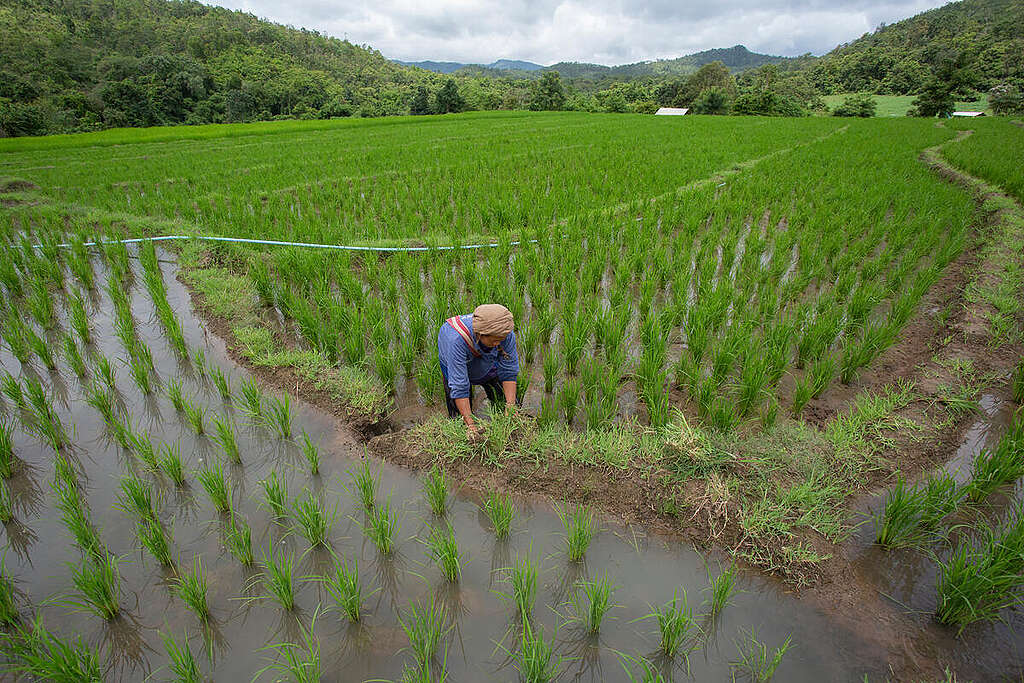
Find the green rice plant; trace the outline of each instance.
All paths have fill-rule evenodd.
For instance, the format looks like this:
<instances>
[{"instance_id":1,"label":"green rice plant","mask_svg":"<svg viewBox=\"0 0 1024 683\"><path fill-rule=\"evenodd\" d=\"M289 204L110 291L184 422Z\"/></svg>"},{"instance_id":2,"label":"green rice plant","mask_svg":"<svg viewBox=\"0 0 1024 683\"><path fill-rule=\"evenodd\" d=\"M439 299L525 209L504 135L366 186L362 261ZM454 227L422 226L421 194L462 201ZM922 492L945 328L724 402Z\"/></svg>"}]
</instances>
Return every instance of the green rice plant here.
<instances>
[{"instance_id":1,"label":"green rice plant","mask_svg":"<svg viewBox=\"0 0 1024 683\"><path fill-rule=\"evenodd\" d=\"M399 617L400 624L409 641L409 648L414 660L421 670L426 670L435 654L441 640L450 628L446 628L448 617L447 609L443 604L431 597L425 606L416 603L412 603L404 616Z\"/></svg>"},{"instance_id":2,"label":"green rice plant","mask_svg":"<svg viewBox=\"0 0 1024 683\"><path fill-rule=\"evenodd\" d=\"M0 379L0 388L5 396L9 398L15 406L22 410L26 410L28 405L21 385L11 374L7 373Z\"/></svg>"},{"instance_id":3,"label":"green rice plant","mask_svg":"<svg viewBox=\"0 0 1024 683\"><path fill-rule=\"evenodd\" d=\"M1024 603L1024 585L1021 581L1021 575L1024 570L1024 504L1017 502L1010 509L1003 524L998 527L984 526L977 542L963 541L957 546L946 560L939 562L937 584L938 604L936 614L940 623L956 626L960 632L969 624L984 620L989 621L999 619L1003 609Z\"/></svg>"},{"instance_id":4,"label":"green rice plant","mask_svg":"<svg viewBox=\"0 0 1024 683\"><path fill-rule=\"evenodd\" d=\"M235 558L242 564L247 567L252 565L254 560L252 548L252 535L251 530L246 520L236 513L232 513L224 531L225 535L225 545Z\"/></svg>"},{"instance_id":5,"label":"green rice plant","mask_svg":"<svg viewBox=\"0 0 1024 683\"><path fill-rule=\"evenodd\" d=\"M196 473L196 477L207 493L217 511L223 513L228 512L231 507L230 493L225 478L223 466L217 458L210 458Z\"/></svg>"},{"instance_id":6,"label":"green rice plant","mask_svg":"<svg viewBox=\"0 0 1024 683\"><path fill-rule=\"evenodd\" d=\"M150 517L140 519L135 529L140 546L146 549L162 566L169 567L174 566L170 548L170 540L166 530L159 520Z\"/></svg>"},{"instance_id":7,"label":"green rice plant","mask_svg":"<svg viewBox=\"0 0 1024 683\"><path fill-rule=\"evenodd\" d=\"M730 666L743 672L752 681L759 683L765 683L772 679L783 657L791 646L791 637L787 637L781 646L771 651L765 643L758 640L756 635L752 630L746 639L736 642L738 653L738 659L730 662Z\"/></svg>"},{"instance_id":8,"label":"green rice plant","mask_svg":"<svg viewBox=\"0 0 1024 683\"><path fill-rule=\"evenodd\" d=\"M273 428L283 439L290 439L292 434L290 399L286 393L282 398L272 398L268 401L266 418L267 424Z\"/></svg>"},{"instance_id":9,"label":"green rice plant","mask_svg":"<svg viewBox=\"0 0 1024 683\"><path fill-rule=\"evenodd\" d=\"M9 490L6 482L0 482L0 522L5 524L9 522L13 519L13 499Z\"/></svg>"},{"instance_id":10,"label":"green rice plant","mask_svg":"<svg viewBox=\"0 0 1024 683\"><path fill-rule=\"evenodd\" d=\"M170 662L169 669L178 683L203 683L205 679L189 647L187 633L181 644L169 633L159 632Z\"/></svg>"},{"instance_id":11,"label":"green rice plant","mask_svg":"<svg viewBox=\"0 0 1024 683\"><path fill-rule=\"evenodd\" d=\"M106 357L101 355L94 356L94 363L96 372L110 392L116 392L116 375L112 365Z\"/></svg>"},{"instance_id":12,"label":"green rice plant","mask_svg":"<svg viewBox=\"0 0 1024 683\"><path fill-rule=\"evenodd\" d=\"M180 569L177 574L171 579L175 592L185 605L194 612L201 622L207 622L211 616L208 603L208 584L200 556L196 554L193 558L193 565L191 570Z\"/></svg>"},{"instance_id":13,"label":"green rice plant","mask_svg":"<svg viewBox=\"0 0 1024 683\"><path fill-rule=\"evenodd\" d=\"M664 675L656 666L646 659L642 657L631 657L620 653L620 661L628 678L631 683L666 683L667 680ZM639 677L631 670L630 665L635 665L639 667Z\"/></svg>"},{"instance_id":14,"label":"green rice plant","mask_svg":"<svg viewBox=\"0 0 1024 683\"><path fill-rule=\"evenodd\" d=\"M309 630L300 625L302 644L288 642L274 643L262 649L275 651L275 656L272 662L265 667L257 671L254 680L272 669L280 672L296 683L320 683L322 676L321 650L319 640L312 634L319 611L314 614Z\"/></svg>"},{"instance_id":15,"label":"green rice plant","mask_svg":"<svg viewBox=\"0 0 1024 683\"><path fill-rule=\"evenodd\" d=\"M121 478L120 485L118 507L130 514L135 513L141 520L157 518L153 501L152 485L133 474L130 474Z\"/></svg>"},{"instance_id":16,"label":"green rice plant","mask_svg":"<svg viewBox=\"0 0 1024 683\"><path fill-rule=\"evenodd\" d=\"M294 562L292 553L281 553L280 557L274 557L272 546L263 552L261 563L263 570L259 578L271 597L277 601L283 609L290 611L295 608L294 593L294 581L293 570Z\"/></svg>"},{"instance_id":17,"label":"green rice plant","mask_svg":"<svg viewBox=\"0 0 1024 683\"><path fill-rule=\"evenodd\" d=\"M1011 389L1014 402L1020 405L1024 404L1024 356L1018 363L1012 375L1011 382Z\"/></svg>"},{"instance_id":18,"label":"green rice plant","mask_svg":"<svg viewBox=\"0 0 1024 683\"><path fill-rule=\"evenodd\" d=\"M439 517L443 516L446 512L449 492L448 489L449 483L445 472L435 464L428 473L423 484L423 493L433 514Z\"/></svg>"},{"instance_id":19,"label":"green rice plant","mask_svg":"<svg viewBox=\"0 0 1024 683\"><path fill-rule=\"evenodd\" d=\"M0 479L8 479L14 474L18 467L18 460L14 453L13 424L7 421L6 417L0 416Z\"/></svg>"},{"instance_id":20,"label":"green rice plant","mask_svg":"<svg viewBox=\"0 0 1024 683\"><path fill-rule=\"evenodd\" d=\"M87 374L88 370L84 359L77 345L71 336L65 335L63 341L64 356L69 366L78 378L84 378Z\"/></svg>"},{"instance_id":21,"label":"green rice plant","mask_svg":"<svg viewBox=\"0 0 1024 683\"><path fill-rule=\"evenodd\" d=\"M511 592L510 598L516 608L519 615L524 622L530 618L536 600L538 571L537 564L526 554L517 556L511 567L505 569L506 579L509 584Z\"/></svg>"},{"instance_id":22,"label":"green rice plant","mask_svg":"<svg viewBox=\"0 0 1024 683\"><path fill-rule=\"evenodd\" d=\"M461 575L460 553L452 524L447 523L445 528L433 527L426 541L427 553L436 563L443 577L450 583L457 583Z\"/></svg>"},{"instance_id":23,"label":"green rice plant","mask_svg":"<svg viewBox=\"0 0 1024 683\"><path fill-rule=\"evenodd\" d=\"M1002 485L1015 481L1024 475L1024 411L1018 411L1007 431L994 448L982 450L973 460L973 478L966 486L966 496L972 502L979 502Z\"/></svg>"},{"instance_id":24,"label":"green rice plant","mask_svg":"<svg viewBox=\"0 0 1024 683\"><path fill-rule=\"evenodd\" d=\"M86 402L100 413L107 425L110 426L118 422L115 403L113 398L108 390L104 390L98 386L91 386L86 393Z\"/></svg>"},{"instance_id":25,"label":"green rice plant","mask_svg":"<svg viewBox=\"0 0 1024 683\"><path fill-rule=\"evenodd\" d=\"M214 416L212 420L214 425L215 432L212 439L219 445L227 457L231 462L236 464L241 463L241 458L234 430L229 419L219 416Z\"/></svg>"},{"instance_id":26,"label":"green rice plant","mask_svg":"<svg viewBox=\"0 0 1024 683\"><path fill-rule=\"evenodd\" d=\"M177 442L173 444L163 444L158 459L158 467L176 486L181 487L185 486L186 482L185 470L180 451L180 444Z\"/></svg>"},{"instance_id":27,"label":"green rice plant","mask_svg":"<svg viewBox=\"0 0 1024 683\"><path fill-rule=\"evenodd\" d=\"M26 365L29 361L31 353L27 338L27 327L19 318L9 315L3 328L3 340L7 342L12 354L22 365Z\"/></svg>"},{"instance_id":28,"label":"green rice plant","mask_svg":"<svg viewBox=\"0 0 1024 683\"><path fill-rule=\"evenodd\" d=\"M128 438L132 453L148 468L154 471L158 469L159 464L155 449L148 434L144 433L131 433Z\"/></svg>"},{"instance_id":29,"label":"green rice plant","mask_svg":"<svg viewBox=\"0 0 1024 683\"><path fill-rule=\"evenodd\" d=\"M427 358L422 360L415 368L415 381L418 389L423 399L431 403L439 397L442 393L441 374L439 360L436 355L432 355Z\"/></svg>"},{"instance_id":30,"label":"green rice plant","mask_svg":"<svg viewBox=\"0 0 1024 683\"><path fill-rule=\"evenodd\" d=\"M15 585L7 570L5 563L5 558L6 552L0 558L0 624L7 626L11 626L17 623L19 619Z\"/></svg>"},{"instance_id":31,"label":"green rice plant","mask_svg":"<svg viewBox=\"0 0 1024 683\"><path fill-rule=\"evenodd\" d=\"M511 523L516 513L515 506L510 495L500 493L496 490L492 490L489 494L482 507L492 525L495 536L499 539L508 539Z\"/></svg>"},{"instance_id":32,"label":"green rice plant","mask_svg":"<svg viewBox=\"0 0 1024 683\"><path fill-rule=\"evenodd\" d=\"M373 509L368 511L367 525L363 529L364 533L377 547L381 553L387 555L393 551L399 527L399 521L397 512L393 513L391 509L390 500L386 500L376 505Z\"/></svg>"},{"instance_id":33,"label":"green rice plant","mask_svg":"<svg viewBox=\"0 0 1024 683\"><path fill-rule=\"evenodd\" d=\"M363 605L362 590L360 586L358 564L354 558L350 564L336 557L332 573L322 579L325 587L339 608L352 623L360 622Z\"/></svg>"},{"instance_id":34,"label":"green rice plant","mask_svg":"<svg viewBox=\"0 0 1024 683\"><path fill-rule=\"evenodd\" d=\"M883 509L875 515L876 531L876 543L885 547L901 547L920 544L935 538L935 529L943 517L952 512L963 497L963 492L947 472L928 479L925 483L909 486L899 473L894 488L887 493Z\"/></svg>"},{"instance_id":35,"label":"green rice plant","mask_svg":"<svg viewBox=\"0 0 1024 683\"><path fill-rule=\"evenodd\" d=\"M605 572L599 579L577 581L567 604L569 611L568 621L580 624L587 633L594 634L600 632L601 626L605 617L614 605L611 601L611 597L616 588Z\"/></svg>"},{"instance_id":36,"label":"green rice plant","mask_svg":"<svg viewBox=\"0 0 1024 683\"><path fill-rule=\"evenodd\" d=\"M556 507L556 511L562 522L566 532L566 542L568 558L572 562L578 562L582 560L591 541L597 530L597 524L592 510L584 505L574 505L566 507Z\"/></svg>"},{"instance_id":37,"label":"green rice plant","mask_svg":"<svg viewBox=\"0 0 1024 683\"><path fill-rule=\"evenodd\" d=\"M298 531L309 543L311 547L327 545L332 525L336 515L336 507L327 508L322 500L315 496L307 489L304 496L296 499L293 505L293 516Z\"/></svg>"},{"instance_id":38,"label":"green rice plant","mask_svg":"<svg viewBox=\"0 0 1024 683\"><path fill-rule=\"evenodd\" d=\"M119 613L120 583L121 579L118 569L119 560L114 554L106 554L102 557L84 556L78 565L70 564L73 584L77 590L77 595L69 600L69 604L92 612L105 619L112 619Z\"/></svg>"},{"instance_id":39,"label":"green rice plant","mask_svg":"<svg viewBox=\"0 0 1024 683\"><path fill-rule=\"evenodd\" d=\"M25 326L24 330L26 340L30 349L39 359L47 370L52 371L56 370L56 360L52 349L48 341L35 333L30 326Z\"/></svg>"},{"instance_id":40,"label":"green rice plant","mask_svg":"<svg viewBox=\"0 0 1024 683\"><path fill-rule=\"evenodd\" d=\"M549 394L553 392L554 384L561 367L560 359L557 354L550 352L545 355L542 366L544 381L545 392Z\"/></svg>"},{"instance_id":41,"label":"green rice plant","mask_svg":"<svg viewBox=\"0 0 1024 683\"><path fill-rule=\"evenodd\" d=\"M573 423L579 403L581 387L579 380L574 377L570 377L565 380L559 393L559 400L566 419L566 423L570 425Z\"/></svg>"},{"instance_id":42,"label":"green rice plant","mask_svg":"<svg viewBox=\"0 0 1024 683\"><path fill-rule=\"evenodd\" d=\"M132 355L129 365L129 371L136 385L144 395L150 395L153 390L150 374L150 369L145 362L136 355Z\"/></svg>"},{"instance_id":43,"label":"green rice plant","mask_svg":"<svg viewBox=\"0 0 1024 683\"><path fill-rule=\"evenodd\" d=\"M26 294L25 301L28 311L44 330L50 330L55 326L56 320L53 302L53 296L42 279L35 279L30 283L30 287Z\"/></svg>"},{"instance_id":44,"label":"green rice plant","mask_svg":"<svg viewBox=\"0 0 1024 683\"><path fill-rule=\"evenodd\" d=\"M77 335L82 343L88 346L92 341L91 329L89 323L88 315L85 310L84 301L78 291L74 291L68 301L69 307L69 319L71 327Z\"/></svg>"},{"instance_id":45,"label":"green rice plant","mask_svg":"<svg viewBox=\"0 0 1024 683\"><path fill-rule=\"evenodd\" d=\"M666 657L673 658L680 654L686 659L693 646L689 641L693 632L698 628L684 588L681 600L678 593L674 593L673 598L663 606L654 608L651 613L641 619L655 619L658 625L660 637L659 647Z\"/></svg>"},{"instance_id":46,"label":"green rice plant","mask_svg":"<svg viewBox=\"0 0 1024 683\"><path fill-rule=\"evenodd\" d=\"M186 400L183 407L187 421L197 435L201 435L205 433L206 429L205 424L205 419L207 411L206 407L201 405L195 405Z\"/></svg>"},{"instance_id":47,"label":"green rice plant","mask_svg":"<svg viewBox=\"0 0 1024 683\"><path fill-rule=\"evenodd\" d=\"M310 470L311 476L317 476L320 472L320 461L319 450L316 444L314 444L307 433L303 429L302 436L302 451Z\"/></svg>"},{"instance_id":48,"label":"green rice plant","mask_svg":"<svg viewBox=\"0 0 1024 683\"><path fill-rule=\"evenodd\" d=\"M264 501L266 505L278 519L284 519L287 515L287 504L288 496L284 479L275 471L271 471L270 475L266 479L259 481L264 493Z\"/></svg>"},{"instance_id":49,"label":"green rice plant","mask_svg":"<svg viewBox=\"0 0 1024 683\"><path fill-rule=\"evenodd\" d=\"M215 366L211 372L211 378L221 397L226 401L230 401L232 396L229 380L220 368Z\"/></svg>"},{"instance_id":50,"label":"green rice plant","mask_svg":"<svg viewBox=\"0 0 1024 683\"><path fill-rule=\"evenodd\" d=\"M184 412L186 403L182 390L181 380L173 379L167 384L167 394L169 399L177 412Z\"/></svg>"},{"instance_id":51,"label":"green rice plant","mask_svg":"<svg viewBox=\"0 0 1024 683\"><path fill-rule=\"evenodd\" d=\"M516 666L519 671L521 680L527 683L548 683L558 676L561 660L554 657L554 651L551 643L545 641L543 631L539 625L535 627L528 621L524 620L519 648L514 655Z\"/></svg>"},{"instance_id":52,"label":"green rice plant","mask_svg":"<svg viewBox=\"0 0 1024 683\"><path fill-rule=\"evenodd\" d=\"M557 399L552 396L543 396L541 400L541 408L540 413L537 418L537 423L539 427L546 428L554 426L559 419L558 409L559 410Z\"/></svg>"},{"instance_id":53,"label":"green rice plant","mask_svg":"<svg viewBox=\"0 0 1024 683\"><path fill-rule=\"evenodd\" d=\"M361 466L349 471L352 482L350 492L354 492L362 508L368 511L374 508L376 497L377 481L370 469L368 457L364 456ZM378 470L378 477L379 479L380 470Z\"/></svg>"},{"instance_id":54,"label":"green rice plant","mask_svg":"<svg viewBox=\"0 0 1024 683\"><path fill-rule=\"evenodd\" d=\"M808 372L801 378L797 380L794 391L791 413L794 419L798 419L806 405L812 397L814 389L813 380Z\"/></svg>"},{"instance_id":55,"label":"green rice plant","mask_svg":"<svg viewBox=\"0 0 1024 683\"><path fill-rule=\"evenodd\" d=\"M716 616L721 613L728 604L736 588L737 574L737 569L734 564L714 578L709 575L709 587L710 597L708 601L711 615Z\"/></svg>"},{"instance_id":56,"label":"green rice plant","mask_svg":"<svg viewBox=\"0 0 1024 683\"><path fill-rule=\"evenodd\" d=\"M10 630L0 631L0 646L5 654L6 660L2 666L2 670L13 673L21 673L38 680L54 681L60 683L100 683L105 679L98 651L86 645L80 637L76 642L62 640L48 630L38 615L30 627L24 626Z\"/></svg>"}]
</instances>

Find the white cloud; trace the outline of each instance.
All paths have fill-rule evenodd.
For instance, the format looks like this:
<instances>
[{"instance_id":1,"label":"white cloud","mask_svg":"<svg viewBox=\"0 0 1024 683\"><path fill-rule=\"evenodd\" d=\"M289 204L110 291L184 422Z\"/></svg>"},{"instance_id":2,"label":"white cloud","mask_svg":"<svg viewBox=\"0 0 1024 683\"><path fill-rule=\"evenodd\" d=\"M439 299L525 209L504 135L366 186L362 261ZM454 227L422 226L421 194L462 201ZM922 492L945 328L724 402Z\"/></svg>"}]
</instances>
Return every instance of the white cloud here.
<instances>
[{"instance_id":1,"label":"white cloud","mask_svg":"<svg viewBox=\"0 0 1024 683\"><path fill-rule=\"evenodd\" d=\"M620 0L436 0L428 4L411 0L386 0L339 3L323 0L295 0L289 4L266 0L223 0L213 3L250 12L265 19L319 31L360 44L368 44L390 58L410 60L443 60L487 63L500 58L522 59L544 64L567 61L619 64L659 58L671 58L707 49L742 44L754 51L792 56L809 52L819 55L874 29L881 22L891 23L945 3L940 0L725 0L718 2L681 3L677 0L653 0L637 3Z\"/></svg>"}]
</instances>

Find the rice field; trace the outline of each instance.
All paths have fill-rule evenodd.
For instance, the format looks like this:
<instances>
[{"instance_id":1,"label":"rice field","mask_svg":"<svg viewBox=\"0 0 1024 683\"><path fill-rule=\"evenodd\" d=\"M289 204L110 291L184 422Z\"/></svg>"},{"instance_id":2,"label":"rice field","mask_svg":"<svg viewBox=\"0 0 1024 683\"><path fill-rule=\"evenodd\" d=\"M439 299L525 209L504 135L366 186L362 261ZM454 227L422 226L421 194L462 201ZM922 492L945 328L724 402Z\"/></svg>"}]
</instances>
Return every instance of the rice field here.
<instances>
[{"instance_id":1,"label":"rice field","mask_svg":"<svg viewBox=\"0 0 1024 683\"><path fill-rule=\"evenodd\" d=\"M61 651L76 679L170 677L333 679L343 667L358 679L668 680L683 674L794 680L871 680L893 662L866 621L820 623L799 600L769 613L750 606L767 595L764 583L745 599L754 566L796 585L824 586L851 543L899 565L925 548L935 579L911 601L935 623L908 622L933 673L952 663L983 676L1012 672L1016 636L972 629L974 621L1002 620L1012 633L1022 588L1009 546L1018 542L1020 507L1012 505L1022 473L1021 413L1007 420L1004 437L972 452L965 476L934 472L976 416L983 391L1019 403L1024 318L1015 285L1024 271L1012 251L1014 224L982 231L986 206L920 161L922 151L939 148L956 164L956 130L920 120L794 120L490 113L420 121L329 122L139 133L139 137L0 142L2 196L0 474L0 509L10 546L0 598L9 667L42 677ZM486 425L484 443L470 445L460 424L446 420L434 338L443 320L491 300L515 314L520 412L512 417L478 410ZM656 552L629 528L610 533L606 513L648 521L728 554L715 570L697 555ZM345 250L193 240L88 246L94 239L207 236L374 248ZM69 541L48 559L55 576L26 578L36 541L51 535ZM878 661L825 657L850 637L882 653ZM881 490L870 525L857 518L851 494ZM963 162L1011 192L1013 169ZM378 457L423 469L419 477L380 467ZM648 588L630 552L657 564ZM520 496L538 491L555 499L547 508ZM857 585L824 590L882 592L889 588ZM982 638L984 656L964 642ZM977 139L992 150L998 134Z\"/></svg>"}]
</instances>

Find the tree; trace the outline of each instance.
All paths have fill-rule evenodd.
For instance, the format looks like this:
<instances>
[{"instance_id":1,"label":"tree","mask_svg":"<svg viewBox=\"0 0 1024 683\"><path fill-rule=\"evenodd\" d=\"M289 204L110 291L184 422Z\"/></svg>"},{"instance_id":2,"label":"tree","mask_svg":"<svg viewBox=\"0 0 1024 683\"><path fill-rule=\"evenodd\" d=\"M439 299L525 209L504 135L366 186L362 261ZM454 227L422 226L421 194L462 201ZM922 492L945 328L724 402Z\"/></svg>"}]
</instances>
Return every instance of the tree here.
<instances>
[{"instance_id":1,"label":"tree","mask_svg":"<svg viewBox=\"0 0 1024 683\"><path fill-rule=\"evenodd\" d=\"M952 86L939 78L933 76L926 82L917 98L912 102L913 108L910 113L920 117L948 117L954 110L954 99L952 95Z\"/></svg>"},{"instance_id":2,"label":"tree","mask_svg":"<svg viewBox=\"0 0 1024 683\"><path fill-rule=\"evenodd\" d=\"M877 103L871 95L867 94L860 94L846 97L843 102L832 112L833 116L846 117L860 117L869 118L875 115L877 107Z\"/></svg>"},{"instance_id":3,"label":"tree","mask_svg":"<svg viewBox=\"0 0 1024 683\"><path fill-rule=\"evenodd\" d=\"M712 86L703 90L692 104L693 113L698 114L720 115L727 114L730 108L730 97L728 92L725 88L717 86Z\"/></svg>"},{"instance_id":4,"label":"tree","mask_svg":"<svg viewBox=\"0 0 1024 683\"><path fill-rule=\"evenodd\" d=\"M560 78L559 71L544 71L539 81L535 82L530 104L530 109L536 111L560 110L565 106L566 96Z\"/></svg>"},{"instance_id":5,"label":"tree","mask_svg":"<svg viewBox=\"0 0 1024 683\"><path fill-rule=\"evenodd\" d=\"M423 115L432 113L432 109L430 103L429 92L425 86L419 85L410 105L410 114L415 115Z\"/></svg>"},{"instance_id":6,"label":"tree","mask_svg":"<svg viewBox=\"0 0 1024 683\"><path fill-rule=\"evenodd\" d=\"M462 112L465 108L465 102L460 93L454 79L448 78L445 82L435 96L435 106L434 111L440 114Z\"/></svg>"},{"instance_id":7,"label":"tree","mask_svg":"<svg viewBox=\"0 0 1024 683\"><path fill-rule=\"evenodd\" d=\"M988 101L995 115L1011 115L1024 114L1024 88L1015 83L1005 82L990 89L988 93Z\"/></svg>"},{"instance_id":8,"label":"tree","mask_svg":"<svg viewBox=\"0 0 1024 683\"><path fill-rule=\"evenodd\" d=\"M676 106L686 106L696 101L699 96L706 90L710 88L720 88L729 100L736 96L737 89L735 79L724 64L720 61L714 61L700 67L687 81L684 88L679 91L673 103Z\"/></svg>"}]
</instances>

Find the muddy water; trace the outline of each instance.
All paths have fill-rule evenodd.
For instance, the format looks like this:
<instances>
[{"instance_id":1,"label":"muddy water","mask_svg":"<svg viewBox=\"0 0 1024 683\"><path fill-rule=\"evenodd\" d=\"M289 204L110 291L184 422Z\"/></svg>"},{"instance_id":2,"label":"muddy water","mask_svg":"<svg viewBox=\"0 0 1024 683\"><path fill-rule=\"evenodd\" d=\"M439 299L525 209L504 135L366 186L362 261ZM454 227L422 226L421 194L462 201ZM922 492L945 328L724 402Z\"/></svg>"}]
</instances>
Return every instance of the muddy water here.
<instances>
[{"instance_id":1,"label":"muddy water","mask_svg":"<svg viewBox=\"0 0 1024 683\"><path fill-rule=\"evenodd\" d=\"M504 648L515 650L512 612L498 593L504 589L497 570L526 552L541 565L536 617L555 642L564 680L626 680L618 653L656 658L658 639L654 622L640 619L655 606L684 591L699 614L709 571L717 572L724 558L703 555L677 543L646 536L641 530L604 522L581 566L566 561L561 523L547 503L521 499L510 541L496 543L476 500L456 493L449 515L465 557L461 583L454 587L443 582L436 568L427 560L422 541L434 521L420 493L420 481L405 471L383 464L380 489L403 514L396 553L384 560L362 534L363 517L345 487L363 449L336 419L293 399L294 432L306 431L321 446L321 475L311 478L296 444L279 439L263 427L250 425L203 377L182 364L163 338L146 294L136 287L131 296L140 335L151 347L162 384L179 376L192 399L235 422L243 463L228 467L237 509L251 524L257 556L266 548L296 554L296 578L324 573L331 565L327 551L308 552L305 541L276 522L260 504L259 481L275 470L285 477L292 497L307 487L338 508L330 542L334 553L358 561L368 601L365 622L352 627L332 611L317 617L315 628L322 652L326 680L398 679L408 658L399 618L411 602L436 597L455 615L447 644L447 664L453 681L517 680L517 673ZM193 475L183 491L156 476L160 516L173 535L173 546L183 567L200 554L210 583L211 627L205 631L169 588L170 575L136 547L133 518L116 508L119 477L132 459L110 440L96 412L83 401L83 384L66 369L53 373L22 366L4 349L0 351L1 367L15 375L37 374L49 389L62 419L74 428L74 451L93 518L110 550L121 557L122 615L110 622L60 603L72 590L70 564L80 559L61 523L49 485L53 477L53 453L32 437L16 431L16 451L27 465L9 484L16 499L16 521L5 526L6 563L21 592L25 615L38 609L48 626L64 636L79 635L100 649L110 665L108 680L129 681L166 677L166 656L158 633L187 634L204 671L212 680L248 680L273 658L266 644L300 638L300 630L330 598L317 582L299 581L296 612L287 613L265 598L254 572L243 568L221 545L224 518L216 513ZM729 680L737 641L752 631L773 649L791 635L794 644L779 668L776 681L882 680L889 654L777 585L752 573L741 575L740 590L716 622L702 621L705 633L689 660L690 675L697 680ZM150 432L154 442L178 442L190 469L221 455L208 437L196 437L159 389L152 398L140 395L123 364L116 363L119 396L130 411L133 428ZM615 582L614 607L597 638L586 638L574 624L564 624L564 602L575 579L605 574ZM191 313L187 292L174 278L174 265L163 263L171 302L180 315L188 344L228 375L236 389L248 373L228 360L223 344ZM112 360L123 355L113 333L112 308L104 293L90 303L98 350ZM688 679L686 665L681 659L662 666L675 679ZM997 648L981 655L997 670L995 659L1021 657ZM927 572L907 566L904 572Z\"/></svg>"},{"instance_id":2,"label":"muddy water","mask_svg":"<svg viewBox=\"0 0 1024 683\"><path fill-rule=\"evenodd\" d=\"M885 550L873 544L877 528L872 517L884 507L884 495L869 497L858 506L866 521L844 547L843 554L852 566L854 582L864 595L864 607L874 615L877 632L896 634L890 645L892 657L911 662L938 661L959 674L961 680L1018 680L1024 677L1024 610L1019 608L1004 610L1005 623L977 623L967 628L959 638L954 630L939 626L933 618L936 609L937 561L946 559L956 543L972 540L970 525L999 523L1013 502L1024 500L1024 480L991 496L982 507L960 510L951 518L949 543L937 542L924 550L906 549ZM981 410L975 422L967 429L961 442L943 468L960 484L971 480L973 458L984 449L994 447L1010 422L1015 405L992 395L986 395L979 401Z\"/></svg>"}]
</instances>

